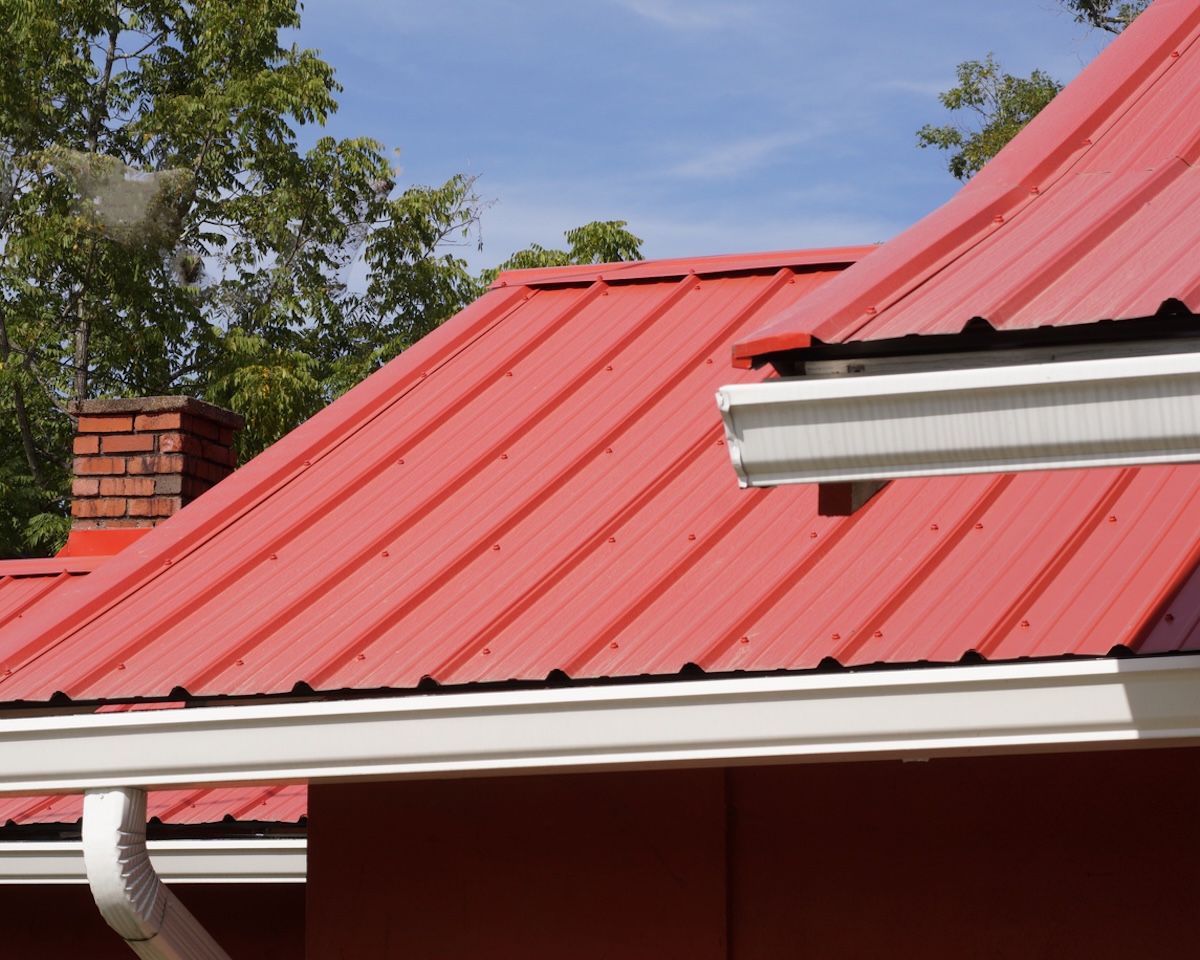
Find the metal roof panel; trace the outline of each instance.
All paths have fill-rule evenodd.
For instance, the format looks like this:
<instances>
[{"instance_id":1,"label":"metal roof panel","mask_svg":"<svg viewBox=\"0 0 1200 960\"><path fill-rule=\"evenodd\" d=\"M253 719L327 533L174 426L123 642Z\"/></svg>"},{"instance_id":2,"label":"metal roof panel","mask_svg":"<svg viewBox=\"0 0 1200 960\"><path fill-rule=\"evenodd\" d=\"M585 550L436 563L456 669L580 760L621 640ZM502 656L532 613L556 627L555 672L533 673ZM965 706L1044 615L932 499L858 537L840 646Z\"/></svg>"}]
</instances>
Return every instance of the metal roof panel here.
<instances>
[{"instance_id":1,"label":"metal roof panel","mask_svg":"<svg viewBox=\"0 0 1200 960\"><path fill-rule=\"evenodd\" d=\"M156 697L284 695L300 685L319 691L416 689L426 677L442 684L675 675L692 665L711 672L813 669L833 659L844 666L957 661L973 652L991 659L1197 649L1200 606L1192 576L1200 553L1200 466L894 481L853 517L819 517L813 487L738 490L712 394L731 377L723 361L733 342L816 291L842 269L843 251L823 270L803 251L793 267L738 258L735 270L683 272L672 263L656 281L644 263L636 279L560 283L554 275L493 289L478 302L88 578L71 610L41 608L0 635L0 698L44 702L57 692L84 701ZM764 372L738 371L733 379L759 380Z\"/></svg>"}]
</instances>

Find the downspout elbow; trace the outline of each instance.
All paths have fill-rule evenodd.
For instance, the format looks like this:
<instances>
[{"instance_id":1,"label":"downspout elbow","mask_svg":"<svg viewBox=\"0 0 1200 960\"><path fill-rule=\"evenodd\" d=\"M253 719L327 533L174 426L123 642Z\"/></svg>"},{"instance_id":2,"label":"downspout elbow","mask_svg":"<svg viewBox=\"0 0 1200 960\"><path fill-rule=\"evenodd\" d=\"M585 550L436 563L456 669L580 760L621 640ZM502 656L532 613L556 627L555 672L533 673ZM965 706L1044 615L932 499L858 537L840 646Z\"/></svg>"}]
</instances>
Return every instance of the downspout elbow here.
<instances>
[{"instance_id":1,"label":"downspout elbow","mask_svg":"<svg viewBox=\"0 0 1200 960\"><path fill-rule=\"evenodd\" d=\"M84 801L83 848L88 882L101 915L139 957L149 960L231 960L226 953L157 876L146 847L146 793L133 787L86 792Z\"/></svg>"}]
</instances>

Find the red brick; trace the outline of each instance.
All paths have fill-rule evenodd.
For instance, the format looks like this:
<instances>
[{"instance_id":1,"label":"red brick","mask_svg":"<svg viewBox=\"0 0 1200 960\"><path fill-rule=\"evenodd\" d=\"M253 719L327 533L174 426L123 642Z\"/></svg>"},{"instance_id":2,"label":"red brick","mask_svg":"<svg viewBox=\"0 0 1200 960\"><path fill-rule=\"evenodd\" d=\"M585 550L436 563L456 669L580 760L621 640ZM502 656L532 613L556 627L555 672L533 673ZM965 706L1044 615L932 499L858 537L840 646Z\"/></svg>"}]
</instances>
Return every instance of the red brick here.
<instances>
[{"instance_id":1,"label":"red brick","mask_svg":"<svg viewBox=\"0 0 1200 960\"><path fill-rule=\"evenodd\" d=\"M182 413L145 414L137 416L134 422L134 428L139 431L153 431L178 430L182 427L183 417Z\"/></svg>"},{"instance_id":2,"label":"red brick","mask_svg":"<svg viewBox=\"0 0 1200 960\"><path fill-rule=\"evenodd\" d=\"M100 481L97 479L85 479L75 478L72 483L72 495L75 497L90 497L97 496L100 491Z\"/></svg>"},{"instance_id":3,"label":"red brick","mask_svg":"<svg viewBox=\"0 0 1200 960\"><path fill-rule=\"evenodd\" d=\"M77 500L72 502L72 516L81 518L122 517L126 515L126 501L122 499L95 499L93 500Z\"/></svg>"},{"instance_id":4,"label":"red brick","mask_svg":"<svg viewBox=\"0 0 1200 960\"><path fill-rule=\"evenodd\" d=\"M81 416L78 422L77 433L84 434L128 433L133 430L133 417L129 415Z\"/></svg>"},{"instance_id":5,"label":"red brick","mask_svg":"<svg viewBox=\"0 0 1200 960\"><path fill-rule=\"evenodd\" d=\"M202 455L204 442L199 438L189 434L173 433L164 433L159 436L159 453L183 453L191 455Z\"/></svg>"},{"instance_id":6,"label":"red brick","mask_svg":"<svg viewBox=\"0 0 1200 960\"><path fill-rule=\"evenodd\" d=\"M129 473L134 474L178 473L183 471L185 458L180 454L149 457L130 458L128 465Z\"/></svg>"},{"instance_id":7,"label":"red brick","mask_svg":"<svg viewBox=\"0 0 1200 960\"><path fill-rule=\"evenodd\" d=\"M100 445L100 438L97 436L76 436L74 439L73 452L78 455L95 454L99 453Z\"/></svg>"},{"instance_id":8,"label":"red brick","mask_svg":"<svg viewBox=\"0 0 1200 960\"><path fill-rule=\"evenodd\" d=\"M171 516L181 508L182 504L180 498L171 497L169 498L150 498L133 500L129 501L129 516L164 517Z\"/></svg>"},{"instance_id":9,"label":"red brick","mask_svg":"<svg viewBox=\"0 0 1200 960\"><path fill-rule=\"evenodd\" d=\"M107 478L100 481L100 496L133 497L149 497L155 494L155 481L148 477L123 477L121 478Z\"/></svg>"},{"instance_id":10,"label":"red brick","mask_svg":"<svg viewBox=\"0 0 1200 960\"><path fill-rule=\"evenodd\" d=\"M207 459L215 463L231 468L236 466L236 454L231 448L222 446L216 443L210 442L203 442L203 456Z\"/></svg>"},{"instance_id":11,"label":"red brick","mask_svg":"<svg viewBox=\"0 0 1200 960\"><path fill-rule=\"evenodd\" d=\"M126 468L126 461L122 458L91 457L93 458L76 458L73 465L73 473L77 476L124 474Z\"/></svg>"},{"instance_id":12,"label":"red brick","mask_svg":"<svg viewBox=\"0 0 1200 960\"><path fill-rule=\"evenodd\" d=\"M102 440L101 449L103 453L153 452L154 448L154 435L150 434L137 435L133 434L105 436Z\"/></svg>"},{"instance_id":13,"label":"red brick","mask_svg":"<svg viewBox=\"0 0 1200 960\"><path fill-rule=\"evenodd\" d=\"M234 432L231 428L225 427L220 427L218 433L217 442L226 447L232 447L233 443Z\"/></svg>"},{"instance_id":14,"label":"red brick","mask_svg":"<svg viewBox=\"0 0 1200 960\"><path fill-rule=\"evenodd\" d=\"M183 428L189 432L209 440L218 440L220 435L220 425L213 421L206 418L193 416L185 416L183 424Z\"/></svg>"}]
</instances>

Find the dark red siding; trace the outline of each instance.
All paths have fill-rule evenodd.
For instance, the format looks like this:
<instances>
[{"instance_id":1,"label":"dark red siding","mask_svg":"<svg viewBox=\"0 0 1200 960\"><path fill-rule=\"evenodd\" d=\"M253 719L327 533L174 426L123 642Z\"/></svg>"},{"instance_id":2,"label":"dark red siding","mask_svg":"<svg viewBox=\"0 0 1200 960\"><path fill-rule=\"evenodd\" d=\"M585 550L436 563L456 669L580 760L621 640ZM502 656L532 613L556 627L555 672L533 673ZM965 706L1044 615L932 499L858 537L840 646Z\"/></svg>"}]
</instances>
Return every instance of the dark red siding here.
<instances>
[{"instance_id":1,"label":"dark red siding","mask_svg":"<svg viewBox=\"0 0 1200 960\"><path fill-rule=\"evenodd\" d=\"M4 930L0 956L7 958L52 958L68 960L129 960L133 955L128 946L104 923L86 885L0 886L0 929ZM186 906L235 960L299 960L304 957L304 888L303 884L274 885L196 885L171 886Z\"/></svg>"},{"instance_id":2,"label":"dark red siding","mask_svg":"<svg viewBox=\"0 0 1200 960\"><path fill-rule=\"evenodd\" d=\"M374 958L723 958L769 960L797 956L826 958L1007 958L1031 960L1195 957L1195 904L1200 901L1200 824L1193 812L1200 781L1200 749L940 760L927 763L881 762L320 787L312 790L309 860L308 960L370 956ZM378 817L374 828L362 821L363 810Z\"/></svg>"}]
</instances>

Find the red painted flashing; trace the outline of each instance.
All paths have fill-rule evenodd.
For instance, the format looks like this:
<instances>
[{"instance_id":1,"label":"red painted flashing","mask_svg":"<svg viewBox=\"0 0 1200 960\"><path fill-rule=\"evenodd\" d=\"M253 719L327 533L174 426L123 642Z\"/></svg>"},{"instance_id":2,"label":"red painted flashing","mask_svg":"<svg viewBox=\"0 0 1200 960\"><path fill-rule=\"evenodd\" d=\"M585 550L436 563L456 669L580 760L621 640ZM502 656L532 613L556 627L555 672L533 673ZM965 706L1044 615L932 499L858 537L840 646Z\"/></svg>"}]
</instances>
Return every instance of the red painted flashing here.
<instances>
[{"instance_id":1,"label":"red painted flashing","mask_svg":"<svg viewBox=\"0 0 1200 960\"><path fill-rule=\"evenodd\" d=\"M132 528L74 529L69 534L67 542L55 557L59 558L95 558L100 560L116 555L150 531L147 527Z\"/></svg>"},{"instance_id":2,"label":"red painted flashing","mask_svg":"<svg viewBox=\"0 0 1200 960\"><path fill-rule=\"evenodd\" d=\"M502 272L493 283L491 289L523 285L532 287L548 285L589 284L597 282L619 282L651 279L660 281L672 276L683 277L689 275L708 276L777 268L813 268L825 270L837 265L848 266L876 250L879 246L853 246L838 248L641 261L569 267L535 268Z\"/></svg>"},{"instance_id":3,"label":"red painted flashing","mask_svg":"<svg viewBox=\"0 0 1200 960\"><path fill-rule=\"evenodd\" d=\"M744 360L802 346L805 334L827 343L958 332L974 317L985 317L997 330L1084 324L1110 319L1135 319L1154 315L1168 298L1200 313L1200 263L1192 253L1200 243L1200 221L1190 214L1200 202L1200 180L1192 170L1200 151L1200 7L1192 0L1157 0L953 199L811 297L785 310L735 346L735 357Z\"/></svg>"}]
</instances>

